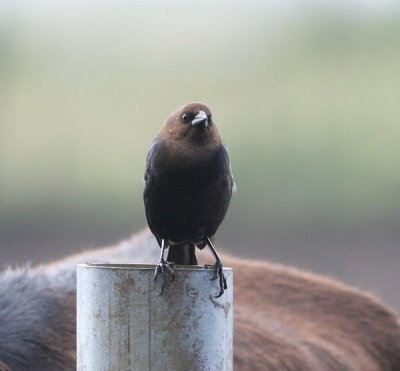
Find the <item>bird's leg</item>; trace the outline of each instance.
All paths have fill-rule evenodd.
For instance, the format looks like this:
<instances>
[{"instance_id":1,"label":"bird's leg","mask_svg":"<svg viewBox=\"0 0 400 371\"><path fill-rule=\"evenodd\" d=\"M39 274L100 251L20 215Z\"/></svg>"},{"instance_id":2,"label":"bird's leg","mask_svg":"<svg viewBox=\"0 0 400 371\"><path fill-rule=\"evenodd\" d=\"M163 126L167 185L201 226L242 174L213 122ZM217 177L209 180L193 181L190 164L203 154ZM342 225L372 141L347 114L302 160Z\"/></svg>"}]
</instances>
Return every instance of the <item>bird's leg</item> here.
<instances>
[{"instance_id":1,"label":"bird's leg","mask_svg":"<svg viewBox=\"0 0 400 371\"><path fill-rule=\"evenodd\" d=\"M154 281L161 275L162 279L161 286L161 291L160 295L162 295L164 291L165 287L165 277L166 273L170 275L173 282L175 278L175 274L174 271L170 265L165 261L164 256L165 251L168 247L164 239L162 239L161 242L161 253L159 263L156 268L155 271L154 277Z\"/></svg>"},{"instance_id":2,"label":"bird's leg","mask_svg":"<svg viewBox=\"0 0 400 371\"><path fill-rule=\"evenodd\" d=\"M226 279L223 273L223 264L216 251L211 242L210 237L206 237L206 242L212 253L216 261L214 265L214 274L212 279L210 280L214 280L219 279L219 289L220 287L219 293L214 297L217 298L221 296L222 296L227 287Z\"/></svg>"}]
</instances>

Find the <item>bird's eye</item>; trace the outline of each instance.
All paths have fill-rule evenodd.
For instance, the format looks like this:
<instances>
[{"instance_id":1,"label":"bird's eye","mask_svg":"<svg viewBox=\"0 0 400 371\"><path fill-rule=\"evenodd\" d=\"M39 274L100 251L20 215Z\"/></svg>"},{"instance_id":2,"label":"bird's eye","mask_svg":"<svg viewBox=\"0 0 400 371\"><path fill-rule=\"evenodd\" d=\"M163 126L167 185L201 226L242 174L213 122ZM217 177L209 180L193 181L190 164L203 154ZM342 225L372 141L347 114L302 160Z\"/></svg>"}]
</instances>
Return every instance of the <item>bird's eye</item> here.
<instances>
[{"instance_id":1,"label":"bird's eye","mask_svg":"<svg viewBox=\"0 0 400 371\"><path fill-rule=\"evenodd\" d=\"M184 113L182 116L182 120L185 122L187 122L189 119L188 114Z\"/></svg>"}]
</instances>

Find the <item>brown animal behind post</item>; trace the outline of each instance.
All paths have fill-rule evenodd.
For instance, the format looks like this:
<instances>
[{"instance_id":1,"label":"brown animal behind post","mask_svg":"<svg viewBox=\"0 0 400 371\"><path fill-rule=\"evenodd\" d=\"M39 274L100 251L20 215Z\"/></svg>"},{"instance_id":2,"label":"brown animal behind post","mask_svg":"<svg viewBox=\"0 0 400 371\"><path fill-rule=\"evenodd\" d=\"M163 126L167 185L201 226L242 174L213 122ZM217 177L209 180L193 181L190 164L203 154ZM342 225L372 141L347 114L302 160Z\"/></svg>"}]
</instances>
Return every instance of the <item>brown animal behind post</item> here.
<instances>
[{"instance_id":1,"label":"brown animal behind post","mask_svg":"<svg viewBox=\"0 0 400 371\"><path fill-rule=\"evenodd\" d=\"M329 279L267 262L255 262L222 254L225 265L233 267L235 283L234 356L235 370L245 371L252 370L328 371L332 370L389 371L400 370L400 328L397 316L373 297ZM14 370L75 370L75 266L77 262L94 261L107 261L137 263L155 261L159 251L158 245L147 230L116 246L84 252L43 267L5 272L0 276L0 362ZM204 262L206 253L198 257Z\"/></svg>"},{"instance_id":2,"label":"brown animal behind post","mask_svg":"<svg viewBox=\"0 0 400 371\"><path fill-rule=\"evenodd\" d=\"M274 370L400 370L400 329L397 316L371 296L323 277L310 274L290 268L264 262L260 263L224 256L225 264L234 267L235 277L235 327L236 335L234 339L235 363L238 369L243 370L269 369Z\"/></svg>"}]
</instances>

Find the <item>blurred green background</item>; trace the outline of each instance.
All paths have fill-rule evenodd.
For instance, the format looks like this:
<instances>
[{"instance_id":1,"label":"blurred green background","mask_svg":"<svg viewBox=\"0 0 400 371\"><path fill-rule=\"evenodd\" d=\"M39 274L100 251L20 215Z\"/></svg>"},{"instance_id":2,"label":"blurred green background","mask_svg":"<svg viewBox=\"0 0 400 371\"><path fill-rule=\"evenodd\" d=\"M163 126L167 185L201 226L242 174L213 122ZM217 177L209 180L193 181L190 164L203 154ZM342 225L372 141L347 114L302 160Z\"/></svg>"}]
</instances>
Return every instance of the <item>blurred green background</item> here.
<instances>
[{"instance_id":1,"label":"blurred green background","mask_svg":"<svg viewBox=\"0 0 400 371\"><path fill-rule=\"evenodd\" d=\"M47 261L84 248L115 242L146 226L142 197L144 163L148 147L165 119L175 108L189 101L200 100L211 106L218 127L229 148L238 191L216 240L228 250L246 257L265 258L332 276L375 293L393 305L400 307L400 7L389 1L278 2L244 1L144 2L114 1L38 1L33 4L27 1L0 2L0 265Z\"/></svg>"}]
</instances>

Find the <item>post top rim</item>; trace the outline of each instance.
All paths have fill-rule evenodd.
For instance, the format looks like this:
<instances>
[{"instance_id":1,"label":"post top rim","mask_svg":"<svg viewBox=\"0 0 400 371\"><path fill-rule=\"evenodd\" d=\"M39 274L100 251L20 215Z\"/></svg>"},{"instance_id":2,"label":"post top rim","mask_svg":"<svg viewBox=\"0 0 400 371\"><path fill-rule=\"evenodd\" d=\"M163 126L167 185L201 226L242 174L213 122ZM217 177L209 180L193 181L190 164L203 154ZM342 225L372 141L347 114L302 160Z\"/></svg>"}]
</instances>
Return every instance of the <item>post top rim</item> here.
<instances>
[{"instance_id":1,"label":"post top rim","mask_svg":"<svg viewBox=\"0 0 400 371\"><path fill-rule=\"evenodd\" d=\"M83 268L107 269L132 270L143 270L154 271L157 266L156 264L137 264L115 263L94 263L86 262L84 263L78 263L77 266ZM174 270L194 271L213 270L215 266L206 264L207 265L173 265ZM224 270L230 271L233 269L230 267L226 267L224 266Z\"/></svg>"}]
</instances>

